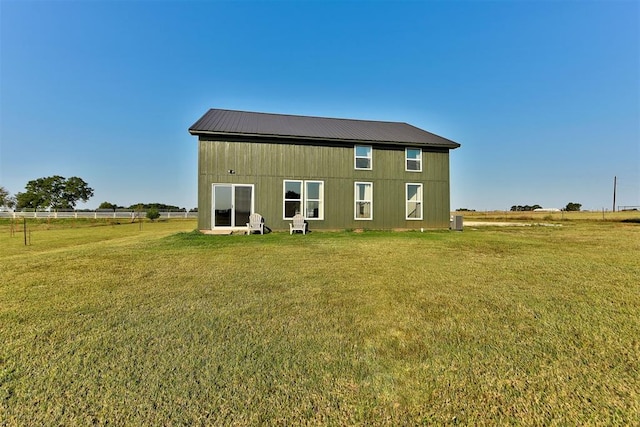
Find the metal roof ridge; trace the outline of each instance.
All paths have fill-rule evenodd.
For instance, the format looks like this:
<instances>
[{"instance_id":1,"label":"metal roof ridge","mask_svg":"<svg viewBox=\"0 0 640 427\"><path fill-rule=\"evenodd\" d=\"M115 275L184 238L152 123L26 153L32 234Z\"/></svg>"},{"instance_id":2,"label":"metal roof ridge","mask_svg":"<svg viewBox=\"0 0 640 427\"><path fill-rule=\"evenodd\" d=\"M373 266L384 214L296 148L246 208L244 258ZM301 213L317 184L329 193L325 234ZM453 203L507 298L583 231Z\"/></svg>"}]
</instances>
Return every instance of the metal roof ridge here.
<instances>
[{"instance_id":1,"label":"metal roof ridge","mask_svg":"<svg viewBox=\"0 0 640 427\"><path fill-rule=\"evenodd\" d=\"M410 125L408 126L416 127L405 122L382 120L360 119L353 118L335 117L321 116L305 115L285 113L275 113L263 112L240 110L235 110L220 108L210 108L207 112L207 114L212 111L221 111L235 113L257 114L261 115L282 116L301 118L323 119L332 120L350 121L382 123L399 124Z\"/></svg>"},{"instance_id":2,"label":"metal roof ridge","mask_svg":"<svg viewBox=\"0 0 640 427\"><path fill-rule=\"evenodd\" d=\"M294 139L310 141L323 140L337 142L365 142L373 144L400 144L437 147L458 148L461 144L449 139L406 122L327 117L234 110L219 108L210 108L205 114L187 129L191 135L224 135L254 138L262 140L266 138Z\"/></svg>"}]
</instances>

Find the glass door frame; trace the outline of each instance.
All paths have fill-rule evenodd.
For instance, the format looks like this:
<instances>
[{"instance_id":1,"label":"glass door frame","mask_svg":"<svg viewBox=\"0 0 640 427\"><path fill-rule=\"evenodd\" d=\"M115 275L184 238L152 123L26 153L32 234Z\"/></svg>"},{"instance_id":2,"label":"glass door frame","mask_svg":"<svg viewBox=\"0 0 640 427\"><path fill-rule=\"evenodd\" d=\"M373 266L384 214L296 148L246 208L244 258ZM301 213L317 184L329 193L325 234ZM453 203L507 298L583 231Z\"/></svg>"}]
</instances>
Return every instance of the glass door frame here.
<instances>
[{"instance_id":1,"label":"glass door frame","mask_svg":"<svg viewBox=\"0 0 640 427\"><path fill-rule=\"evenodd\" d=\"M235 224L236 214L235 209L236 205L235 198L235 189L239 187L250 188L251 190L250 210L249 215L253 214L255 210L255 184L231 183L212 183L211 204L211 230L229 230L233 231L246 229L246 223L239 224ZM216 187L226 187L231 188L231 209L230 213L231 217L231 225L225 226L216 226L216 215L215 211L216 205Z\"/></svg>"}]
</instances>

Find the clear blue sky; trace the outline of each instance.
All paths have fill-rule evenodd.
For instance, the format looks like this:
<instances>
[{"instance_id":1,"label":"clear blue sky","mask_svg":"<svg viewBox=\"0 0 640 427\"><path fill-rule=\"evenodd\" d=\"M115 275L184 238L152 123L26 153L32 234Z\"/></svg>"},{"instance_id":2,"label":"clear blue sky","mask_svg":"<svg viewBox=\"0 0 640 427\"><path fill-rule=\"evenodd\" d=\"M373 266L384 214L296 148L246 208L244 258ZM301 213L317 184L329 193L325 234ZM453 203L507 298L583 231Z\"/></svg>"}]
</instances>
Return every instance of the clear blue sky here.
<instances>
[{"instance_id":1,"label":"clear blue sky","mask_svg":"<svg viewBox=\"0 0 640 427\"><path fill-rule=\"evenodd\" d=\"M407 122L463 144L451 153L451 208L508 209L515 204L539 204L546 207L563 207L569 202L581 203L584 209L612 209L613 177L618 176L618 205L640 205L640 1L510 1L334 2L74 1L32 1L0 0L0 184L14 194L23 190L28 180L54 175L83 177L95 191L95 196L79 208L95 208L104 200L124 206L139 202L159 202L190 208L197 205L197 141L186 129L210 108Z\"/></svg>"}]
</instances>

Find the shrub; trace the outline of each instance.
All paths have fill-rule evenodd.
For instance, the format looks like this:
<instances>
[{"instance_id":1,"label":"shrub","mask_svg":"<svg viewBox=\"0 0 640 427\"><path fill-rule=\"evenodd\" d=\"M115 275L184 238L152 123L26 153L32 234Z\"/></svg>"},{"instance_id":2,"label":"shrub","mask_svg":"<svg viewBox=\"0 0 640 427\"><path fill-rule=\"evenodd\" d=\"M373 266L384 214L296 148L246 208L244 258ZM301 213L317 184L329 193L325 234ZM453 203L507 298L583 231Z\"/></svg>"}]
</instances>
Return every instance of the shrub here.
<instances>
[{"instance_id":1,"label":"shrub","mask_svg":"<svg viewBox=\"0 0 640 427\"><path fill-rule=\"evenodd\" d=\"M146 218L150 219L152 221L160 217L160 213L158 209L154 207L150 207L146 212Z\"/></svg>"}]
</instances>

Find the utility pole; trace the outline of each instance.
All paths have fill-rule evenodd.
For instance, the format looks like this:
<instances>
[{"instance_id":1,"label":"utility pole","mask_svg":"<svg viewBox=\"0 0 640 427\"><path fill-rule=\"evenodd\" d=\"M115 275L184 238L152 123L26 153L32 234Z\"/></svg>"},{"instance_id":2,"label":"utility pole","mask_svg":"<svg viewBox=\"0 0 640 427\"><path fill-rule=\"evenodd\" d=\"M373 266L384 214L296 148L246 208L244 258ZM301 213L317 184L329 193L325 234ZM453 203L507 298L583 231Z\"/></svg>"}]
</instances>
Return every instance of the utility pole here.
<instances>
[{"instance_id":1,"label":"utility pole","mask_svg":"<svg viewBox=\"0 0 640 427\"><path fill-rule=\"evenodd\" d=\"M615 212L616 210L616 194L617 180L617 176L614 176L614 180L613 197L613 207L612 211Z\"/></svg>"}]
</instances>

